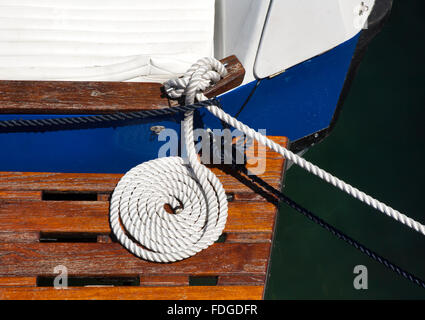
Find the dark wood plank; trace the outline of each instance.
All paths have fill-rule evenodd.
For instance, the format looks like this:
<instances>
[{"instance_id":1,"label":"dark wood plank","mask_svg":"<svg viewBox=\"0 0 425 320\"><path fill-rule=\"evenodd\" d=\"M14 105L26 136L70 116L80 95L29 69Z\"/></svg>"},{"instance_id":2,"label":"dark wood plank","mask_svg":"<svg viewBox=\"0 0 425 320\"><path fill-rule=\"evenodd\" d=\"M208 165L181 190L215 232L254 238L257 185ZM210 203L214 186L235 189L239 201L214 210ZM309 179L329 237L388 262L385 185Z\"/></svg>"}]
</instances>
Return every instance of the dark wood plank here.
<instances>
[{"instance_id":1,"label":"dark wood plank","mask_svg":"<svg viewBox=\"0 0 425 320\"><path fill-rule=\"evenodd\" d=\"M245 74L245 70L243 66L236 56L233 55L220 60L225 66L228 72L228 75L222 79L219 83L207 89L204 93L207 97L212 98L239 86L243 81Z\"/></svg>"},{"instance_id":2,"label":"dark wood plank","mask_svg":"<svg viewBox=\"0 0 425 320\"><path fill-rule=\"evenodd\" d=\"M45 243L23 244L0 243L0 276L18 276L23 277L41 275L54 276L54 268L59 265L63 265L67 267L69 275L98 276L133 276L143 274L164 274L209 275L214 276L236 274L265 274L267 266L270 244L235 244L217 243L194 256L179 262L164 264L145 261L134 256L117 243L106 244L94 243Z\"/></svg>"},{"instance_id":3,"label":"dark wood plank","mask_svg":"<svg viewBox=\"0 0 425 320\"><path fill-rule=\"evenodd\" d=\"M12 114L100 114L118 112L127 112L145 110L161 109L177 105L176 101L170 101L162 92L162 85L158 83L114 82L42 81L0 81L0 113ZM245 71L242 65L234 55L222 60L228 67L229 74L212 88L206 90L205 94L209 97L213 97L236 87L242 83Z\"/></svg>"},{"instance_id":4,"label":"dark wood plank","mask_svg":"<svg viewBox=\"0 0 425 320\"><path fill-rule=\"evenodd\" d=\"M54 288L0 288L0 300L121 300L198 300L259 300L262 298L263 286L202 286L198 287L194 286L182 286L180 287L122 287L100 288L70 288L66 290L58 290Z\"/></svg>"},{"instance_id":5,"label":"dark wood plank","mask_svg":"<svg viewBox=\"0 0 425 320\"><path fill-rule=\"evenodd\" d=\"M161 92L162 84L156 83L114 82L79 82L57 81L0 81L0 113L11 114L91 114L119 112L124 112L148 109L156 109L167 108L171 106L170 102Z\"/></svg>"}]
</instances>

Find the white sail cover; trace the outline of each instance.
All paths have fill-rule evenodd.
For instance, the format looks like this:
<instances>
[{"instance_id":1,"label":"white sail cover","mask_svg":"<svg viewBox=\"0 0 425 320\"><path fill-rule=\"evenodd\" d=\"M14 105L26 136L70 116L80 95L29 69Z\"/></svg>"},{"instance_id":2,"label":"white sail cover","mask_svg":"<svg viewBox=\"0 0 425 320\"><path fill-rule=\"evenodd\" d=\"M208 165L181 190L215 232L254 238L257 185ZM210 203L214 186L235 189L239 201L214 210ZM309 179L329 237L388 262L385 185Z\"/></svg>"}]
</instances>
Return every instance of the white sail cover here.
<instances>
[{"instance_id":1,"label":"white sail cover","mask_svg":"<svg viewBox=\"0 0 425 320\"><path fill-rule=\"evenodd\" d=\"M0 80L51 80L94 81L153 81L162 82L186 71L191 64L199 58L213 55L214 21L214 0L186 0L182 1L170 0L0 0Z\"/></svg>"}]
</instances>

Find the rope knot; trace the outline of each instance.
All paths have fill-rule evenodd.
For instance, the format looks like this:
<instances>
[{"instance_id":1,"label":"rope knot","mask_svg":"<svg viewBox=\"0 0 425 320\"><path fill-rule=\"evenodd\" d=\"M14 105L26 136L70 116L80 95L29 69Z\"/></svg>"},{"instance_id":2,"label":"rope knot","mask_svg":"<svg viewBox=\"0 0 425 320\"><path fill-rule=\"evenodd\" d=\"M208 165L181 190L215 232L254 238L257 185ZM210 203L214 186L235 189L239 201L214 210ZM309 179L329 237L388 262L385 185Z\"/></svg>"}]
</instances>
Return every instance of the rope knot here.
<instances>
[{"instance_id":1,"label":"rope knot","mask_svg":"<svg viewBox=\"0 0 425 320\"><path fill-rule=\"evenodd\" d=\"M188 105L192 104L196 101L202 101L207 99L203 93L210 86L217 83L223 77L227 76L227 70L221 62L214 58L208 57L199 60L194 64L191 67L182 77L176 79L172 79L163 84L167 94L174 99L178 99L185 95L185 104Z\"/></svg>"}]
</instances>

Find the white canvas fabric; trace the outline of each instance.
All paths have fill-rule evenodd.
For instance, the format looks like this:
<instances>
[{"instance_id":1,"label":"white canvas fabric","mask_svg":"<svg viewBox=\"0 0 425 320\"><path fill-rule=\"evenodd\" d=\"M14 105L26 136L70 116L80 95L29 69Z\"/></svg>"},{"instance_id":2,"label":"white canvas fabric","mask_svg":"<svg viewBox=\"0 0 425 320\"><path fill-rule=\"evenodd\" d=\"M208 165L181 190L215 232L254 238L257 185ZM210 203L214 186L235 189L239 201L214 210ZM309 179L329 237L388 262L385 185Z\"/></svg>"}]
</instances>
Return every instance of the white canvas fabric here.
<instances>
[{"instance_id":1,"label":"white canvas fabric","mask_svg":"<svg viewBox=\"0 0 425 320\"><path fill-rule=\"evenodd\" d=\"M202 57L213 55L214 22L214 0L187 0L183 1L167 0L0 0L0 80L47 80L98 81L153 81L162 82L185 72L193 62Z\"/></svg>"}]
</instances>

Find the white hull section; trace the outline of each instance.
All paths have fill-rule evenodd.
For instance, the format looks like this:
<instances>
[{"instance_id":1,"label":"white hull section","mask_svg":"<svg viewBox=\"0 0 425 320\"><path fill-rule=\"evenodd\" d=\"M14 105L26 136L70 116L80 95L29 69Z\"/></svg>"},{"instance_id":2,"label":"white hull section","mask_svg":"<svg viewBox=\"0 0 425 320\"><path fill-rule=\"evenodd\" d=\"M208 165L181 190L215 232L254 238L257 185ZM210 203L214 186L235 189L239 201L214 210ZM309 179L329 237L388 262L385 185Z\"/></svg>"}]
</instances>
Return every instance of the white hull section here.
<instances>
[{"instance_id":1,"label":"white hull section","mask_svg":"<svg viewBox=\"0 0 425 320\"><path fill-rule=\"evenodd\" d=\"M255 77L262 78L282 71L331 49L355 36L364 27L375 1L371 0L290 0L273 0L270 9L268 18L265 25L254 68Z\"/></svg>"}]
</instances>

